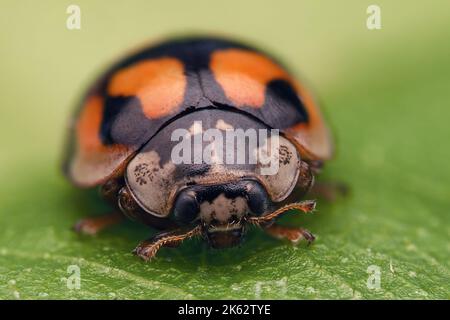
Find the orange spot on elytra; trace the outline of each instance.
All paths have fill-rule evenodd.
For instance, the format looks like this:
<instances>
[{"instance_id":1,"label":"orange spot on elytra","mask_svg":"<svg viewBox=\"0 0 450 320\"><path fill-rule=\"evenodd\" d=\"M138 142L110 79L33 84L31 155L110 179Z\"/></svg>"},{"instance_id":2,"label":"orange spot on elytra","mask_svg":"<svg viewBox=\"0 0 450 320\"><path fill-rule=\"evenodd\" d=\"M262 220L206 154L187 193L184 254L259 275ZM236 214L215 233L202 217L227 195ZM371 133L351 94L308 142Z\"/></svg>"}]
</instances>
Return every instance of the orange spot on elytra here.
<instances>
[{"instance_id":1,"label":"orange spot on elytra","mask_svg":"<svg viewBox=\"0 0 450 320\"><path fill-rule=\"evenodd\" d=\"M249 106L257 108L261 107L264 103L266 86L271 80L278 79L293 82L288 73L270 59L258 53L246 50L238 49L227 49L212 53L210 67L216 79L223 89L227 98L233 102L236 106Z\"/></svg>"},{"instance_id":2,"label":"orange spot on elytra","mask_svg":"<svg viewBox=\"0 0 450 320\"><path fill-rule=\"evenodd\" d=\"M90 96L87 100L80 113L76 125L76 139L77 147L75 152L74 160L71 165L71 170L74 180L79 183L85 185L92 185L105 178L134 150L124 145L104 145L100 138L100 130L103 114L103 110L104 106L102 98L97 96Z\"/></svg>"},{"instance_id":3,"label":"orange spot on elytra","mask_svg":"<svg viewBox=\"0 0 450 320\"><path fill-rule=\"evenodd\" d=\"M308 123L301 123L287 129L286 133L295 137L301 148L311 153L320 158L329 158L332 152L332 148L328 130L323 122L321 113L309 92L294 79L281 67L267 57L255 52L241 49L227 49L214 52L211 56L211 60L210 67L214 75L216 80L222 87L227 98L233 102L237 107L248 106L256 108L261 108L264 104L266 87L269 82L273 80L284 80L291 84L295 89L297 94L300 98L308 114L309 118Z\"/></svg>"},{"instance_id":4,"label":"orange spot on elytra","mask_svg":"<svg viewBox=\"0 0 450 320\"><path fill-rule=\"evenodd\" d=\"M308 158L315 159L315 158L324 159L330 158L333 152L333 148L329 131L324 122L321 113L312 96L308 91L297 83L296 84L296 89L302 98L303 105L304 105L309 117L308 123L300 123L286 130L286 134L294 136L297 141L302 144L301 148L308 153L313 153L306 157ZM306 154L302 154L302 156L306 156Z\"/></svg>"},{"instance_id":5,"label":"orange spot on elytra","mask_svg":"<svg viewBox=\"0 0 450 320\"><path fill-rule=\"evenodd\" d=\"M88 98L88 99L82 110L78 120L76 129L78 141L79 151L84 158L93 158L97 157L102 153L106 154L106 157L119 153L120 154L125 152L129 149L123 145L104 145L100 138L100 129L103 116L103 112L104 106L102 97L92 96Z\"/></svg>"},{"instance_id":6,"label":"orange spot on elytra","mask_svg":"<svg viewBox=\"0 0 450 320\"><path fill-rule=\"evenodd\" d=\"M187 82L184 72L183 64L179 60L174 58L165 57L163 58L139 62L117 72L112 78L108 87L108 93L113 96L137 96L142 104L143 113L149 118L156 118L168 115L175 112L183 100Z\"/></svg>"},{"instance_id":7,"label":"orange spot on elytra","mask_svg":"<svg viewBox=\"0 0 450 320\"><path fill-rule=\"evenodd\" d=\"M99 149L102 145L99 135L102 118L103 108L103 99L97 96L93 96L88 99L83 107L79 116L76 129L78 140L79 146L86 152L91 152Z\"/></svg>"}]
</instances>

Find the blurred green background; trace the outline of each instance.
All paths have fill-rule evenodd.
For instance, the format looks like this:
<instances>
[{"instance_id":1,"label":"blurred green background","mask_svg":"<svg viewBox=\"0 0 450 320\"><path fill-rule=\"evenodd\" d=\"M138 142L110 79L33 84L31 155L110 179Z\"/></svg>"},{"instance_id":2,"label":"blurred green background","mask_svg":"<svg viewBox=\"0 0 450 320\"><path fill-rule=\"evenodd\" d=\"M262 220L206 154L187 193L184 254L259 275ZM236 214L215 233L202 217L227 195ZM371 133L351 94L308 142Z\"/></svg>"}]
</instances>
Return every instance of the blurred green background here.
<instances>
[{"instance_id":1,"label":"blurred green background","mask_svg":"<svg viewBox=\"0 0 450 320\"><path fill-rule=\"evenodd\" d=\"M126 1L119 3L108 1L0 1L0 135L2 150L0 157L0 299L98 298L111 299L134 298L239 298L258 299L341 298L346 299L383 298L448 299L450 290L450 220L449 120L450 77L450 1L416 1L361 0L349 1ZM156 260L146 264L130 254L137 242L149 235L147 228L130 222L92 238L77 236L70 231L71 224L85 215L104 213L107 209L96 197L95 192L80 192L68 184L60 174L59 167L66 125L75 104L89 84L106 66L129 50L152 40L175 34L191 32L220 34L241 38L268 50L305 78L323 103L323 108L337 138L337 156L326 168L323 179L344 181L351 187L351 195L332 204L319 203L317 214L308 217L293 215L282 219L281 223L305 226L319 236L314 245L296 247L271 239L257 231L251 232L243 247L220 251L209 250L201 241L185 242L179 250L162 249ZM371 3L381 6L382 30L366 29L366 9ZM81 7L81 30L66 29L67 6L75 3ZM67 267L74 264L81 267L81 289L69 290L66 285ZM380 269L380 289L368 287L368 267L373 265Z\"/></svg>"}]
</instances>

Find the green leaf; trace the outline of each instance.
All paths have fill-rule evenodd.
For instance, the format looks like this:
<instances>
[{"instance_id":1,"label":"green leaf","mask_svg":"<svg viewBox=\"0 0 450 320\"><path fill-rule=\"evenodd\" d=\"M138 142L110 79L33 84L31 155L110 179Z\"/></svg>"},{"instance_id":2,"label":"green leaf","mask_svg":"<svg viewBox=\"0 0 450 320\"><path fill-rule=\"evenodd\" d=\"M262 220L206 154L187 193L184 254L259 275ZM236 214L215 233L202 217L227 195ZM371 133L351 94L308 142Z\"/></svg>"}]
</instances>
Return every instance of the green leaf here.
<instances>
[{"instance_id":1,"label":"green leaf","mask_svg":"<svg viewBox=\"0 0 450 320\"><path fill-rule=\"evenodd\" d=\"M421 21L415 22L417 7L381 1L384 27L378 31L365 30L365 7L355 0L345 11L330 1L329 6L309 5L286 9L268 29L267 21L251 14L254 3L242 4L242 21L254 18L254 25L247 23L246 28L230 19L219 28L257 41L277 52L313 82L337 139L337 157L326 166L320 180L344 181L351 190L350 195L333 203L319 202L314 215L290 214L281 220L281 224L306 227L318 236L315 244L295 246L270 238L257 229L251 231L242 247L218 251L210 249L200 240L187 241L178 249L163 248L153 262L145 263L130 253L137 243L153 233L144 226L129 221L94 237L79 236L69 229L81 217L107 212L108 208L98 198L95 192L83 192L72 187L60 174L59 167L65 123L82 84L121 50L149 37L148 31L159 25L152 35L188 27L180 11L174 12L166 5L160 7L173 15L168 23L166 14L144 9L145 2L132 8L107 5L111 11L141 22L129 25L126 18L117 26L108 24L102 5L79 1L84 18L80 32L65 30L65 7L51 7L49 3L26 13L19 5L9 4L0 13L0 21L6 21L11 25L0 25L3 46L0 86L6 89L0 98L0 132L4 152L0 156L0 298L9 299L178 299L221 299L234 298L257 299L381 299L448 299L450 290L449 158L450 72L448 35L449 7L420 10ZM191 19L202 31L214 28L218 11L205 4ZM67 268L72 265L80 267L81 289L68 289L67 284L72 278ZM371 268L379 268L380 288L372 286ZM272 8L260 7L261 16L272 16ZM307 10L311 26L306 28L302 18Z\"/></svg>"}]
</instances>

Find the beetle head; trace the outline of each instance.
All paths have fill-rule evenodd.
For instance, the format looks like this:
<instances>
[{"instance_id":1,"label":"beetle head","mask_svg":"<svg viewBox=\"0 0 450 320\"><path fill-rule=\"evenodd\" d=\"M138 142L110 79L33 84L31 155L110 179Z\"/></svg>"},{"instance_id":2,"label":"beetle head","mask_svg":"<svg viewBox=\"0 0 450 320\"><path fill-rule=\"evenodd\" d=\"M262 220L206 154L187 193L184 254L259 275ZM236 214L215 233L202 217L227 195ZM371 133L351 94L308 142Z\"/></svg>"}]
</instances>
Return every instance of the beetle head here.
<instances>
[{"instance_id":1,"label":"beetle head","mask_svg":"<svg viewBox=\"0 0 450 320\"><path fill-rule=\"evenodd\" d=\"M176 198L173 209L173 214L178 223L182 224L201 223L203 234L213 248L223 248L238 245L243 239L246 230L247 218L250 216L259 216L267 213L271 206L271 201L266 191L257 181L248 179L225 184L211 185L197 185L188 187L180 191Z\"/></svg>"}]
</instances>

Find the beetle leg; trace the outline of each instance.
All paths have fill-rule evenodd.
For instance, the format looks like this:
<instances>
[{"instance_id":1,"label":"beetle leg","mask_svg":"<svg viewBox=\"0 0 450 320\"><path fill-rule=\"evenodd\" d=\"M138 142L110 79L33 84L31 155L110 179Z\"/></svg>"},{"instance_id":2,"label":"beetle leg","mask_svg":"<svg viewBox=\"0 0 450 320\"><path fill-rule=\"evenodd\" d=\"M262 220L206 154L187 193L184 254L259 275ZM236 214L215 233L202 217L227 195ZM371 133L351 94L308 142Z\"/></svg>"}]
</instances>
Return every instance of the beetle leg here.
<instances>
[{"instance_id":1,"label":"beetle leg","mask_svg":"<svg viewBox=\"0 0 450 320\"><path fill-rule=\"evenodd\" d=\"M108 202L113 205L117 205L117 199L119 192L124 185L124 183L123 178L111 178L111 179L107 181L100 187L99 192L102 198L106 200Z\"/></svg>"},{"instance_id":2,"label":"beetle leg","mask_svg":"<svg viewBox=\"0 0 450 320\"><path fill-rule=\"evenodd\" d=\"M296 244L304 238L309 244L313 242L315 238L313 234L307 230L303 228L298 228L286 227L278 225L274 223L264 229L268 234L275 238L280 239L287 239L294 244Z\"/></svg>"},{"instance_id":3,"label":"beetle leg","mask_svg":"<svg viewBox=\"0 0 450 320\"><path fill-rule=\"evenodd\" d=\"M313 161L309 161L309 167L310 167L313 174L320 174L323 168L324 164L324 162L320 160L311 160Z\"/></svg>"},{"instance_id":4,"label":"beetle leg","mask_svg":"<svg viewBox=\"0 0 450 320\"><path fill-rule=\"evenodd\" d=\"M284 206L273 212L263 216L257 217L249 217L248 220L249 222L257 225L269 223L280 216L286 212L290 210L298 210L302 211L306 213L311 212L315 209L316 202L313 200L306 200L300 202L292 203Z\"/></svg>"},{"instance_id":5,"label":"beetle leg","mask_svg":"<svg viewBox=\"0 0 450 320\"><path fill-rule=\"evenodd\" d=\"M308 194L310 196L316 198L321 198L327 201L332 202L336 200L340 197L346 196L349 192L348 186L343 183L338 182L326 181L316 181L316 182L311 189Z\"/></svg>"},{"instance_id":6,"label":"beetle leg","mask_svg":"<svg viewBox=\"0 0 450 320\"><path fill-rule=\"evenodd\" d=\"M130 191L128 187L124 185L119 191L117 197L117 205L119 208L123 213L125 215L132 220L140 220L138 219L139 217L140 207L137 203L132 196Z\"/></svg>"},{"instance_id":7,"label":"beetle leg","mask_svg":"<svg viewBox=\"0 0 450 320\"><path fill-rule=\"evenodd\" d=\"M73 229L78 233L90 235L94 235L108 227L119 223L123 220L124 216L119 212L115 212L97 217L90 217L79 220L74 226Z\"/></svg>"},{"instance_id":8,"label":"beetle leg","mask_svg":"<svg viewBox=\"0 0 450 320\"><path fill-rule=\"evenodd\" d=\"M160 233L153 237L140 243L133 251L134 254L140 256L143 260L147 261L154 258L159 249L164 246L170 247L174 247L180 245L184 240L201 234L201 226L199 225L194 228L187 231L184 229L177 229L173 231Z\"/></svg>"}]
</instances>

